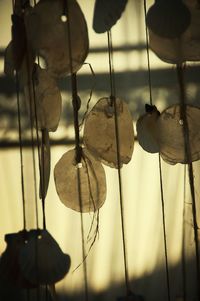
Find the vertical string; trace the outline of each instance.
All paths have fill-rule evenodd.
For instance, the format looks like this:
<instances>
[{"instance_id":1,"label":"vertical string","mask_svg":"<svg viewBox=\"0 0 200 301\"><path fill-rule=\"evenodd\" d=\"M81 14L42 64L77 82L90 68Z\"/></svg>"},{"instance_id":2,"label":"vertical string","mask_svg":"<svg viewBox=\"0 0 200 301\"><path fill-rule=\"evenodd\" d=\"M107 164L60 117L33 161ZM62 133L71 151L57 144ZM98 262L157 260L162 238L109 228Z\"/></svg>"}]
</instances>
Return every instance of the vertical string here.
<instances>
[{"instance_id":1,"label":"vertical string","mask_svg":"<svg viewBox=\"0 0 200 301\"><path fill-rule=\"evenodd\" d=\"M167 285L167 297L168 301L172 300L171 299L170 294L170 284L169 277L168 258L167 243L166 230L165 215L165 211L164 196L163 185L162 172L161 157L159 153L159 169L160 185L161 199L162 211L162 215L163 233L164 242L165 260L166 277Z\"/></svg>"},{"instance_id":2,"label":"vertical string","mask_svg":"<svg viewBox=\"0 0 200 301\"><path fill-rule=\"evenodd\" d=\"M23 158L23 154L22 135L21 117L20 106L20 99L19 92L20 94L19 82L19 78L18 73L19 72L15 71L15 81L16 89L17 107L18 126L19 148L20 146L20 165L21 181L21 185L22 203L23 221L23 229L26 230L26 221L25 204L25 197L24 178L24 171ZM12 12L14 15L15 11L15 2L16 1L12 0Z\"/></svg>"},{"instance_id":3,"label":"vertical string","mask_svg":"<svg viewBox=\"0 0 200 301\"><path fill-rule=\"evenodd\" d=\"M150 105L153 105L152 96L152 83L151 78L150 63L149 46L148 30L147 27L146 19L147 13L146 0L144 0L144 6L145 22L145 30L146 46L147 57L148 71L148 78L150 99Z\"/></svg>"},{"instance_id":4,"label":"vertical string","mask_svg":"<svg viewBox=\"0 0 200 301\"><path fill-rule=\"evenodd\" d=\"M24 180L24 173L23 156L22 138L21 115L20 108L19 90L19 82L18 73L16 70L16 90L17 102L18 128L19 138L20 154L20 158L21 176L21 185L22 199L23 217L23 229L26 230L26 222L25 205L25 197Z\"/></svg>"},{"instance_id":5,"label":"vertical string","mask_svg":"<svg viewBox=\"0 0 200 301\"><path fill-rule=\"evenodd\" d=\"M79 126L78 115L79 107L80 107L78 94L77 91L77 80L76 75L73 71L72 53L71 44L72 46L71 39L70 16L68 2L68 0L64 0L63 3L63 13L66 17L67 27L68 49L69 53L69 59L71 78L72 101L73 109L74 122L75 140L76 158L77 178L77 182L78 194L80 210L81 228L82 255L83 264L84 284L84 290L85 296L84 294L85 301L89 301L88 290L87 265L85 258L86 258L85 246L84 229L84 225L82 209L82 204L81 181L81 177L80 173L82 154L82 149L80 145Z\"/></svg>"},{"instance_id":6,"label":"vertical string","mask_svg":"<svg viewBox=\"0 0 200 301\"><path fill-rule=\"evenodd\" d=\"M167 296L168 301L170 301L171 300L170 291L169 270L168 258L167 241L166 231L165 212L164 195L163 186L162 171L161 158L159 153L159 171L160 189L161 197L162 217L163 234L164 244L165 262L166 276ZM145 29L146 47L147 56L148 74L149 94L150 99L150 103L151 107L153 105L152 92L151 70L150 64L149 45L148 31L146 21L147 11L146 0L144 0Z\"/></svg>"},{"instance_id":7,"label":"vertical string","mask_svg":"<svg viewBox=\"0 0 200 301\"><path fill-rule=\"evenodd\" d=\"M188 162L188 173L192 203L192 213L193 217L194 233L195 246L196 266L197 287L197 291L198 301L200 301L200 264L198 240L198 226L197 222L196 201L195 193L194 176L192 161L189 136L189 130L187 118L186 113L186 97L184 81L183 72L183 65L178 65L178 63L176 68L177 72L177 76L179 84L180 90L180 117L183 122L183 129L184 145L185 157L185 161Z\"/></svg>"},{"instance_id":8,"label":"vertical string","mask_svg":"<svg viewBox=\"0 0 200 301\"><path fill-rule=\"evenodd\" d=\"M183 210L182 217L183 215L182 230L182 266L183 284L183 301L186 301L186 270L185 253L185 211L186 193L186 165L184 165L184 183L183 200Z\"/></svg>"},{"instance_id":9,"label":"vertical string","mask_svg":"<svg viewBox=\"0 0 200 301\"><path fill-rule=\"evenodd\" d=\"M120 148L119 133L119 129L117 113L116 97L115 92L115 87L114 70L113 57L113 53L112 40L111 31L107 31L108 45L109 65L110 85L110 89L111 93L110 100L111 98L111 103L114 107L114 115L115 135L116 141L117 159L118 181L119 186L120 208L121 225L122 237L123 250L124 266L124 275L125 277L126 293L128 297L131 294L129 277L128 270L127 248L126 243L125 230L124 209L123 199L122 186L121 167L120 169L121 164L120 155Z\"/></svg>"}]
</instances>

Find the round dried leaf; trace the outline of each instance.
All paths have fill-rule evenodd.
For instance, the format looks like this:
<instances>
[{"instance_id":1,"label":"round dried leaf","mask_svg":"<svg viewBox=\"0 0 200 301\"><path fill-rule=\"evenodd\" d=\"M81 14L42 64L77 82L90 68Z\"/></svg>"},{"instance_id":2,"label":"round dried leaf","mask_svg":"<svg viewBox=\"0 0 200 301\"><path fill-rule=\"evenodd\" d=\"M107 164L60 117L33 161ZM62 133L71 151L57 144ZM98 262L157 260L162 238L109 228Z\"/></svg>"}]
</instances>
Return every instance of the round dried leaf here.
<instances>
[{"instance_id":1,"label":"round dried leaf","mask_svg":"<svg viewBox=\"0 0 200 301\"><path fill-rule=\"evenodd\" d=\"M189 143L188 147L190 152L190 159L185 151L185 135L183 127L183 120L181 120L180 107L179 105L173 105L162 112L158 120L160 153L162 157L166 162L170 164L183 163L190 163L199 159L200 157L200 135L199 131L200 123L200 108L189 105L186 106L186 115L188 126Z\"/></svg>"},{"instance_id":2,"label":"round dried leaf","mask_svg":"<svg viewBox=\"0 0 200 301\"><path fill-rule=\"evenodd\" d=\"M54 176L56 188L58 194L60 199L65 206L79 212L90 212L98 210L104 203L106 198L106 182L105 173L103 167L100 162L95 159L86 149L83 149L82 154L82 159L79 167L75 161L76 152L74 149L65 153L55 166L54 172ZM79 184L78 179L80 179L80 190L79 188ZM80 200L79 197L79 190L80 192Z\"/></svg>"},{"instance_id":3,"label":"round dried leaf","mask_svg":"<svg viewBox=\"0 0 200 301\"><path fill-rule=\"evenodd\" d=\"M82 65L88 53L89 44L87 26L84 16L78 4L75 0L68 0L69 19L64 20L62 16L63 14L63 0L40 0L35 6L33 10L26 14L25 22L28 35L28 40L31 46L36 53L43 57L46 63L48 71L55 76L63 76L68 74L71 72L70 65L70 56L69 49L71 49L72 63L72 67L73 73L77 72ZM68 27L68 21L70 24L70 38L69 40Z\"/></svg>"},{"instance_id":4,"label":"round dried leaf","mask_svg":"<svg viewBox=\"0 0 200 301\"><path fill-rule=\"evenodd\" d=\"M83 137L84 143L88 149L104 163L109 166L117 168L118 164L117 159L116 132L115 122L114 105L111 105L111 101L110 98L101 98L92 109L85 120L84 133ZM131 114L126 103L119 99L116 99L117 121L118 127L119 145L120 165L128 163L131 159L133 151L134 143L134 137L133 122Z\"/></svg>"},{"instance_id":5,"label":"round dried leaf","mask_svg":"<svg viewBox=\"0 0 200 301\"><path fill-rule=\"evenodd\" d=\"M158 136L159 130L158 126L157 125L157 121L159 117L160 113L158 112L156 108L151 112L148 112L140 117L138 120L136 125L138 142L144 150L150 153L155 153L159 152Z\"/></svg>"}]
</instances>

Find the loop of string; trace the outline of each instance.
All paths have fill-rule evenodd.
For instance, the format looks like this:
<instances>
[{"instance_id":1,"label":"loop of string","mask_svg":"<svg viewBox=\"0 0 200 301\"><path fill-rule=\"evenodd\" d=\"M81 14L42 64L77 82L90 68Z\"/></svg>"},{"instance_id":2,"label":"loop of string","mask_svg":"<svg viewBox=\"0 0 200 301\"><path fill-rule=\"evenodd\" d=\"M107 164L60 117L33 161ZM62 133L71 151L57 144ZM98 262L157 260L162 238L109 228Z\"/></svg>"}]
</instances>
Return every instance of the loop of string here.
<instances>
[{"instance_id":1,"label":"loop of string","mask_svg":"<svg viewBox=\"0 0 200 301\"><path fill-rule=\"evenodd\" d=\"M171 299L170 294L170 290L169 271L168 257L167 242L166 230L165 211L164 196L163 185L162 172L161 157L159 153L159 170L160 190L161 197L162 217L163 234L164 244L165 262L166 276L167 296L168 301L172 300ZM144 0L144 8L145 28L146 47L147 57L148 75L149 95L150 99L150 103L151 107L153 105L152 92L152 87L151 72L150 61L149 48L149 44L148 31L146 21L147 11L146 0Z\"/></svg>"},{"instance_id":2,"label":"loop of string","mask_svg":"<svg viewBox=\"0 0 200 301\"><path fill-rule=\"evenodd\" d=\"M118 120L117 113L117 108L115 90L114 68L113 59L113 53L112 38L111 31L107 32L108 43L109 65L110 87L111 94L110 98L111 102L111 106L114 106L114 120L115 132L116 144L117 160L118 180L119 186L120 208L121 225L122 235L123 250L124 266L124 275L125 277L126 293L128 297L131 293L130 286L130 282L128 272L128 267L127 250L125 233L125 229L124 208L123 200L122 185L121 168L120 151L119 130Z\"/></svg>"},{"instance_id":3,"label":"loop of string","mask_svg":"<svg viewBox=\"0 0 200 301\"><path fill-rule=\"evenodd\" d=\"M76 149L76 156L75 161L76 159L77 175L77 180L78 196L80 209L81 229L82 254L83 269L84 279L84 293L85 301L89 301L88 290L87 266L87 264L85 259L86 257L85 246L84 225L82 209L82 202L81 183L79 163L81 163L82 155L82 149L80 145L79 124L78 117L79 105L78 101L77 84L77 80L76 75L73 71L72 49L71 44L72 46L71 39L70 16L68 2L68 0L64 0L63 3L63 15L65 15L67 19L67 33L68 43L69 59L71 78L72 101L73 108L74 124L75 137Z\"/></svg>"},{"instance_id":4,"label":"loop of string","mask_svg":"<svg viewBox=\"0 0 200 301\"><path fill-rule=\"evenodd\" d=\"M197 291L198 301L200 301L200 263L199 252L198 231L197 217L196 206L196 201L195 192L194 177L193 166L192 162L190 145L189 134L189 130L186 112L186 95L185 88L183 71L184 65L179 65L177 64L176 68L177 72L177 76L180 89L180 117L183 122L183 131L184 143L185 161L188 162L188 173L192 203L192 213L193 217L194 233L195 248L196 266L197 287Z\"/></svg>"}]
</instances>

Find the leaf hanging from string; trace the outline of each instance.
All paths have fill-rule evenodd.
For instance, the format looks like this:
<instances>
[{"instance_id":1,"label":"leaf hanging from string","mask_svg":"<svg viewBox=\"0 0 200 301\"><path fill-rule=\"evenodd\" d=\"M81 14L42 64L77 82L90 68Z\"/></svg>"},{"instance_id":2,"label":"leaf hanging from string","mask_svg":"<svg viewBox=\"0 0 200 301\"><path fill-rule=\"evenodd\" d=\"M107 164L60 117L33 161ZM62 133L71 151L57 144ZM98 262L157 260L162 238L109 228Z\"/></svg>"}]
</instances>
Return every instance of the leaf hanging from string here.
<instances>
[{"instance_id":1,"label":"leaf hanging from string","mask_svg":"<svg viewBox=\"0 0 200 301\"><path fill-rule=\"evenodd\" d=\"M47 70L42 69L37 65L35 65L33 77L33 85L26 85L24 88L24 92L26 103L30 113L30 114L34 121L36 116L37 116L38 129L46 129L49 131L56 131L59 123L61 112L61 103L62 101L60 91L58 87L55 79L49 74ZM36 113L34 112L36 107Z\"/></svg>"},{"instance_id":2,"label":"leaf hanging from string","mask_svg":"<svg viewBox=\"0 0 200 301\"><path fill-rule=\"evenodd\" d=\"M152 31L157 35L164 38L169 38L171 39L180 37L186 30L190 24L190 12L186 5L180 0L171 0L167 1L163 0L158 0L149 8L147 15L146 20L148 28Z\"/></svg>"},{"instance_id":3,"label":"leaf hanging from string","mask_svg":"<svg viewBox=\"0 0 200 301\"><path fill-rule=\"evenodd\" d=\"M96 0L95 4L93 20L93 29L98 33L103 33L111 29L114 24L119 20L126 6L127 2L127 0Z\"/></svg>"},{"instance_id":4,"label":"leaf hanging from string","mask_svg":"<svg viewBox=\"0 0 200 301\"><path fill-rule=\"evenodd\" d=\"M63 203L67 207L79 212L92 212L97 210L104 204L106 197L106 183L105 172L103 167L100 162L95 159L86 149L82 149L82 153L81 166L77 166L75 161L76 153L75 148L65 153L55 166L54 172L54 176L56 188L58 194L60 199ZM81 200L82 204L80 204L79 198L77 172L78 167L80 171L80 188Z\"/></svg>"},{"instance_id":5,"label":"leaf hanging from string","mask_svg":"<svg viewBox=\"0 0 200 301\"><path fill-rule=\"evenodd\" d=\"M159 58L165 62L173 64L180 64L186 61L200 61L200 10L196 8L189 7L191 15L191 23L187 30L182 34L180 38L172 39L164 38L160 37L151 30L149 30L149 45L152 50Z\"/></svg>"},{"instance_id":6,"label":"leaf hanging from string","mask_svg":"<svg viewBox=\"0 0 200 301\"><path fill-rule=\"evenodd\" d=\"M155 153L159 152L158 136L159 130L158 126L157 125L157 121L159 117L160 113L159 112L155 106L149 106L148 104L148 109L146 113L139 118L136 125L138 142L144 150L151 153Z\"/></svg>"},{"instance_id":7,"label":"leaf hanging from string","mask_svg":"<svg viewBox=\"0 0 200 301\"><path fill-rule=\"evenodd\" d=\"M19 261L19 253L21 248L23 247L25 239L25 231L21 231L19 232L5 235L5 240L7 244L6 250L3 253L0 260L0 280L1 284L8 285L16 287L25 288L31 288L35 286L29 282L26 280L20 270Z\"/></svg>"},{"instance_id":8,"label":"leaf hanging from string","mask_svg":"<svg viewBox=\"0 0 200 301\"><path fill-rule=\"evenodd\" d=\"M114 111L114 107L111 103L110 98L101 98L92 109L88 115L85 120L84 133L83 138L85 146L97 157L104 163L109 166L117 168L117 153L116 140ZM118 120L119 136L120 148L119 152L120 156L120 164L127 164L131 159L133 151L134 143L134 137L133 122L131 114L126 103L119 99L116 99L117 116Z\"/></svg>"},{"instance_id":9,"label":"leaf hanging from string","mask_svg":"<svg viewBox=\"0 0 200 301\"><path fill-rule=\"evenodd\" d=\"M69 255L63 253L58 244L50 234L47 230L32 230L27 233L27 241L20 250L19 259L19 263L21 271L24 276L30 283L37 284L51 284L56 282L62 279L66 275L69 270L71 262Z\"/></svg>"},{"instance_id":10,"label":"leaf hanging from string","mask_svg":"<svg viewBox=\"0 0 200 301\"><path fill-rule=\"evenodd\" d=\"M75 0L68 0L68 7L70 18L70 33L71 39L69 42L67 33L68 27L67 22L68 22L67 18L62 21L63 9L63 0L40 0L29 14L26 14L25 22L27 30L28 40L33 50L45 60L48 71L55 76L63 76L70 73L70 63L69 48L68 46L70 42L72 57L72 68L74 73L79 69L80 69L88 53L88 46L89 48L87 25L83 14L78 4Z\"/></svg>"},{"instance_id":11,"label":"leaf hanging from string","mask_svg":"<svg viewBox=\"0 0 200 301\"><path fill-rule=\"evenodd\" d=\"M47 130L45 129L46 130L42 130L42 143L40 151L40 165L41 170L40 187L40 198L44 200L46 196L49 184L50 175L51 159L50 149L49 138L49 134Z\"/></svg>"},{"instance_id":12,"label":"leaf hanging from string","mask_svg":"<svg viewBox=\"0 0 200 301\"><path fill-rule=\"evenodd\" d=\"M159 129L159 141L161 157L169 164L184 163L190 163L199 159L200 159L200 135L198 129L200 126L200 108L189 105L186 105L186 116L188 124L189 138L190 149L191 155L191 162L187 161L185 152L184 143L183 120L181 120L180 113L180 105L173 105L162 112L158 120L157 125Z\"/></svg>"}]
</instances>

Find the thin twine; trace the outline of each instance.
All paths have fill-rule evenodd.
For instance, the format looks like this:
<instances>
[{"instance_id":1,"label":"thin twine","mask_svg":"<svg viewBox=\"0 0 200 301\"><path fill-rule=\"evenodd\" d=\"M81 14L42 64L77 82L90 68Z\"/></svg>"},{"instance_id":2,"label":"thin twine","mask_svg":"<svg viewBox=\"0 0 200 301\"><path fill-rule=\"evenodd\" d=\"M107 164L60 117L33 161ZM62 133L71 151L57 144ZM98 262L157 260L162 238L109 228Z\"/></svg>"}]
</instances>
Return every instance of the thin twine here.
<instances>
[{"instance_id":1,"label":"thin twine","mask_svg":"<svg viewBox=\"0 0 200 301\"><path fill-rule=\"evenodd\" d=\"M36 102L35 83L33 77L32 80L33 96L34 108L36 131L37 150L38 155L39 169L41 194L42 207L43 221L43 229L46 229L46 223L45 206L44 187L44 151L43 146L42 148L40 144L39 131L38 123L37 110ZM41 131L42 137L42 144L44 140L44 130ZM41 155L40 157L40 153L41 151Z\"/></svg>"},{"instance_id":2,"label":"thin twine","mask_svg":"<svg viewBox=\"0 0 200 301\"><path fill-rule=\"evenodd\" d=\"M167 295L168 301L172 300L171 299L170 294L170 286L169 275L168 258L167 241L166 231L165 214L164 194L163 187L162 170L161 159L160 152L159 155L159 167L160 185L161 198L162 210L162 215L163 233L164 242L165 260L166 275L167 289Z\"/></svg>"},{"instance_id":3,"label":"thin twine","mask_svg":"<svg viewBox=\"0 0 200 301\"><path fill-rule=\"evenodd\" d=\"M171 299L170 294L170 288L168 260L167 240L166 233L165 211L164 198L163 184L162 175L162 171L161 158L159 153L159 166L160 186L161 199L162 211L162 221L163 229L164 247L165 257L166 277L167 293L168 301L172 300ZM151 70L150 63L149 46L149 42L147 25L146 21L147 11L146 0L144 0L144 7L145 23L145 27L146 47L147 58L148 72L148 77L149 91L150 103L151 107L153 104L152 93L152 89Z\"/></svg>"},{"instance_id":4,"label":"thin twine","mask_svg":"<svg viewBox=\"0 0 200 301\"><path fill-rule=\"evenodd\" d=\"M185 251L185 211L186 193L186 165L184 165L184 183L183 200L183 210L182 217L183 215L182 230L182 266L183 284L183 300L186 301L186 268L186 264L185 260L186 256Z\"/></svg>"},{"instance_id":5,"label":"thin twine","mask_svg":"<svg viewBox=\"0 0 200 301\"><path fill-rule=\"evenodd\" d=\"M38 230L39 228L38 207L37 196L36 171L35 153L34 144L34 140L33 123L32 114L31 95L31 90L30 86L31 82L30 75L31 74L30 69L30 67L28 53L29 55L28 46L27 44L26 62L26 65L28 73L28 81L29 79L28 85L30 100L29 98L30 110L30 115L31 131L32 153L33 163L34 181L34 190L35 196L36 222L36 226ZM37 300L40 301L40 290L38 285L36 291ZM38 263L37 256L38 252L36 251L36 268L37 280L38 278ZM37 250L38 245L36 240L36 248ZM30 297L30 294L28 294L28 301Z\"/></svg>"},{"instance_id":6,"label":"thin twine","mask_svg":"<svg viewBox=\"0 0 200 301\"><path fill-rule=\"evenodd\" d=\"M109 69L110 85L110 89L111 101L111 105L113 105L113 99L111 98L114 98L116 94L115 85L114 72L113 55L112 37L111 31L107 31L108 48L109 64Z\"/></svg>"},{"instance_id":7,"label":"thin twine","mask_svg":"<svg viewBox=\"0 0 200 301\"><path fill-rule=\"evenodd\" d=\"M114 113L115 129L116 147L117 155L117 159L118 181L119 185L120 207L121 226L122 236L123 249L124 267L124 275L125 277L126 293L128 297L131 294L129 277L128 270L127 248L126 243L125 230L124 209L123 201L122 184L121 170L120 168L121 164L120 155L120 149L119 132L117 110L115 91L114 67L113 60L113 53L112 40L111 31L107 32L108 43L109 65L110 85L111 95L110 97L111 101L111 105L114 105Z\"/></svg>"},{"instance_id":8,"label":"thin twine","mask_svg":"<svg viewBox=\"0 0 200 301\"><path fill-rule=\"evenodd\" d=\"M187 118L186 113L186 97L184 81L183 70L183 65L178 65L178 63L176 67L177 71L177 76L180 88L180 118L182 119L183 123L184 145L185 157L185 161L188 162L188 172L190 188L192 201L192 212L193 216L194 232L195 247L196 265L197 286L197 290L198 300L200 300L200 263L198 241L198 226L197 222L196 201L195 192L194 179L194 175L192 162L190 145L189 134L189 130Z\"/></svg>"},{"instance_id":9,"label":"thin twine","mask_svg":"<svg viewBox=\"0 0 200 301\"><path fill-rule=\"evenodd\" d=\"M38 156L39 168L40 182L41 196L42 206L43 224L43 229L46 229L46 224L45 205L45 199L44 194L45 196L44 189L44 143L43 145L44 140L44 136L45 134L43 130L41 130L41 134L42 136L41 141L42 139L41 146L40 143L39 133L38 120L37 111L36 100L35 85L34 78L32 78L33 97L34 105L35 120L36 126L36 134L37 148ZM38 54L37 56L37 62L40 67L40 58ZM34 0L34 6L38 3L36 2L38 1ZM41 153L41 158L40 155L40 151Z\"/></svg>"},{"instance_id":10,"label":"thin twine","mask_svg":"<svg viewBox=\"0 0 200 301\"><path fill-rule=\"evenodd\" d=\"M23 157L23 153L22 134L21 118L20 105L20 101L19 90L20 92L19 84L19 80L18 71L16 71L15 74L16 93L17 103L17 107L18 125L18 134L19 138L20 154L20 163L21 181L21 186L22 202L23 220L23 229L26 230L26 221L25 204L25 196L24 177L24 172ZM15 4L14 0L12 0L12 10L14 14L15 8Z\"/></svg>"},{"instance_id":11,"label":"thin twine","mask_svg":"<svg viewBox=\"0 0 200 301\"><path fill-rule=\"evenodd\" d=\"M71 38L70 17L69 11L68 0L64 0L63 3L63 13L67 18L67 29L68 47L69 55L70 61L69 59L71 78L72 101L73 108L74 122L75 139L76 147L76 154L77 176L77 180L78 194L80 210L81 228L81 233L82 253L83 267L84 281L84 285L85 301L89 301L88 290L87 266L87 264L85 259L86 255L85 250L84 225L82 209L81 181L79 163L81 163L82 155L82 149L80 145L79 126L78 116L79 106L78 101L77 84L77 80L76 75L73 71L72 60Z\"/></svg>"},{"instance_id":12,"label":"thin twine","mask_svg":"<svg viewBox=\"0 0 200 301\"><path fill-rule=\"evenodd\" d=\"M84 65L89 65L91 73L93 77L93 81L92 88L91 86L88 102L87 100L86 110L83 115L81 122L79 124L79 129L81 130L82 127L86 117L87 117L89 110L90 103L92 98L93 92L94 89L96 84L95 77L95 73L93 69L91 64L89 63L84 63Z\"/></svg>"},{"instance_id":13,"label":"thin twine","mask_svg":"<svg viewBox=\"0 0 200 301\"><path fill-rule=\"evenodd\" d=\"M148 78L150 99L150 105L153 105L152 96L152 83L151 78L150 63L149 46L148 30L147 27L146 19L147 13L146 0L144 0L144 6L145 22L145 29L146 45L147 60L148 68Z\"/></svg>"},{"instance_id":14,"label":"thin twine","mask_svg":"<svg viewBox=\"0 0 200 301\"><path fill-rule=\"evenodd\" d=\"M25 205L25 197L24 180L24 173L23 156L23 152L22 139L22 135L21 118L20 106L19 91L19 80L18 73L16 70L16 87L17 105L18 123L19 144L20 148L20 156L21 182L22 203L23 211L23 229L26 230L26 222Z\"/></svg>"}]
</instances>

